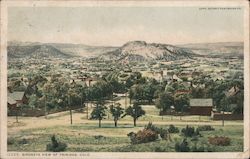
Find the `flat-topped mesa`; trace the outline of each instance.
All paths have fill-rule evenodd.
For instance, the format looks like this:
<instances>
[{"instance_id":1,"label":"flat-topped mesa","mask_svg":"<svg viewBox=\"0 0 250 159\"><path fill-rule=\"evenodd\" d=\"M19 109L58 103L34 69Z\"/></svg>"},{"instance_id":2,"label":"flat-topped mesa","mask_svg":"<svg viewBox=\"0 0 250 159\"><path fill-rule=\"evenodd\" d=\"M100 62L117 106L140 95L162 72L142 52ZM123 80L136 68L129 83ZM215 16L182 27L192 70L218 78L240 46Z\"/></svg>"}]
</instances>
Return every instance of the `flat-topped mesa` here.
<instances>
[{"instance_id":1,"label":"flat-topped mesa","mask_svg":"<svg viewBox=\"0 0 250 159\"><path fill-rule=\"evenodd\" d=\"M194 55L191 50L181 48L171 45L167 44L153 43L147 43L144 41L130 41L114 51L107 53L106 56L109 56L110 59L113 55L112 59L116 58L117 59L124 59L136 61L139 60L166 60L168 61L189 58Z\"/></svg>"}]
</instances>

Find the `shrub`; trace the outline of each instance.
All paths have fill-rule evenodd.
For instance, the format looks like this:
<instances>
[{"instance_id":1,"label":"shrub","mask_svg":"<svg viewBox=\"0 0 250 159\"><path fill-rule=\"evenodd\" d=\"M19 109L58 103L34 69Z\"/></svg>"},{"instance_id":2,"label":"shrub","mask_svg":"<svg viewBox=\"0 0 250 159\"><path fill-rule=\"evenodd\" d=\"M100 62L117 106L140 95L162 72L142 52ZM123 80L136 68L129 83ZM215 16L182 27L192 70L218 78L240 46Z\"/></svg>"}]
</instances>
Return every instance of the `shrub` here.
<instances>
[{"instance_id":1,"label":"shrub","mask_svg":"<svg viewBox=\"0 0 250 159\"><path fill-rule=\"evenodd\" d=\"M170 125L168 129L168 132L171 133L179 133L179 129L173 125Z\"/></svg>"},{"instance_id":2,"label":"shrub","mask_svg":"<svg viewBox=\"0 0 250 159\"><path fill-rule=\"evenodd\" d=\"M196 131L194 127L189 127L187 124L186 128L183 128L181 132L182 132L185 137L191 137L200 135L199 131L197 128Z\"/></svg>"},{"instance_id":3,"label":"shrub","mask_svg":"<svg viewBox=\"0 0 250 159\"><path fill-rule=\"evenodd\" d=\"M182 139L184 140L180 143L176 143L175 146L175 151L178 152L189 152L190 150L189 145L188 147L188 143L186 139Z\"/></svg>"},{"instance_id":4,"label":"shrub","mask_svg":"<svg viewBox=\"0 0 250 159\"><path fill-rule=\"evenodd\" d=\"M20 144L27 144L28 142L28 140L24 138L19 141L17 142Z\"/></svg>"},{"instance_id":5,"label":"shrub","mask_svg":"<svg viewBox=\"0 0 250 159\"><path fill-rule=\"evenodd\" d=\"M101 139L105 139L105 137L101 135L97 135L93 137L98 140Z\"/></svg>"},{"instance_id":6,"label":"shrub","mask_svg":"<svg viewBox=\"0 0 250 159\"><path fill-rule=\"evenodd\" d=\"M197 130L198 129L200 131L214 131L215 130L212 126L208 125L204 125L202 126L198 126Z\"/></svg>"},{"instance_id":7,"label":"shrub","mask_svg":"<svg viewBox=\"0 0 250 159\"><path fill-rule=\"evenodd\" d=\"M226 146L230 145L231 141L231 139L227 137L220 137L216 136L214 137L209 137L208 140L210 144L220 146Z\"/></svg>"},{"instance_id":8,"label":"shrub","mask_svg":"<svg viewBox=\"0 0 250 159\"><path fill-rule=\"evenodd\" d=\"M51 138L51 143L47 144L46 149L48 151L54 152L58 152L65 151L65 150L67 146L67 144L60 142L57 141L55 137L55 136L54 134Z\"/></svg>"},{"instance_id":9,"label":"shrub","mask_svg":"<svg viewBox=\"0 0 250 159\"><path fill-rule=\"evenodd\" d=\"M158 134L153 131L149 129L144 129L139 131L136 133L134 133L132 132L127 135L130 137L132 145L133 144L145 143L149 142L154 141L158 138Z\"/></svg>"},{"instance_id":10,"label":"shrub","mask_svg":"<svg viewBox=\"0 0 250 159\"><path fill-rule=\"evenodd\" d=\"M212 148L207 144L202 144L204 145L199 146L196 144L191 148L192 152L213 152Z\"/></svg>"},{"instance_id":11,"label":"shrub","mask_svg":"<svg viewBox=\"0 0 250 159\"><path fill-rule=\"evenodd\" d=\"M198 147L196 143L191 149L192 149L192 152L205 152L206 151L204 146L203 145L199 147Z\"/></svg>"},{"instance_id":12,"label":"shrub","mask_svg":"<svg viewBox=\"0 0 250 159\"><path fill-rule=\"evenodd\" d=\"M167 151L163 148L159 146L155 147L155 150L153 151L158 152L163 152Z\"/></svg>"},{"instance_id":13,"label":"shrub","mask_svg":"<svg viewBox=\"0 0 250 159\"><path fill-rule=\"evenodd\" d=\"M148 130L154 131L155 133L160 135L162 137L160 138L167 139L168 138L168 134L169 134L167 129L159 128L152 124L152 122L149 122L148 125L145 126L145 129Z\"/></svg>"},{"instance_id":14,"label":"shrub","mask_svg":"<svg viewBox=\"0 0 250 159\"><path fill-rule=\"evenodd\" d=\"M7 138L7 145L11 145L14 144L15 141L14 138Z\"/></svg>"}]
</instances>

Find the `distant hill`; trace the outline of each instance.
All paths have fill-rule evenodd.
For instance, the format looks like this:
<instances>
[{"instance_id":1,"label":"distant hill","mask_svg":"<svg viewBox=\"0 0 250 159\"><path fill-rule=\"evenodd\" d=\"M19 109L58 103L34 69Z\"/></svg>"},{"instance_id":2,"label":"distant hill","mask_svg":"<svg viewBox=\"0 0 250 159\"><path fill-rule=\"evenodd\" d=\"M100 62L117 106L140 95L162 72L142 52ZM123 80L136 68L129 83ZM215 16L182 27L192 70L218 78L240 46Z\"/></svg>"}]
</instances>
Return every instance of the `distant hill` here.
<instances>
[{"instance_id":1,"label":"distant hill","mask_svg":"<svg viewBox=\"0 0 250 159\"><path fill-rule=\"evenodd\" d=\"M61 57L61 58L65 57L69 57L71 55L68 55L63 52L62 52L54 47L49 45L26 45L28 46L20 45L22 46L16 45L11 45L13 46L8 46L7 49L8 53L8 57L13 58L30 57L34 58L49 57Z\"/></svg>"},{"instance_id":2,"label":"distant hill","mask_svg":"<svg viewBox=\"0 0 250 159\"><path fill-rule=\"evenodd\" d=\"M113 51L113 50L117 49L117 47L101 46L90 46L82 44L50 44L52 45L61 51L66 53L70 55L76 56L87 57L95 57L99 55L103 54L107 52Z\"/></svg>"},{"instance_id":3,"label":"distant hill","mask_svg":"<svg viewBox=\"0 0 250 159\"><path fill-rule=\"evenodd\" d=\"M44 43L34 42L36 43L28 42L22 42L10 41L12 42L8 42L8 46L7 49L8 53L8 57L12 58L29 57L37 58L46 57L62 57L60 58L75 57L77 56L82 57L95 57L99 55L116 49L116 47L95 46L91 46L80 44L75 44L55 43Z\"/></svg>"},{"instance_id":4,"label":"distant hill","mask_svg":"<svg viewBox=\"0 0 250 159\"><path fill-rule=\"evenodd\" d=\"M202 55L211 56L225 57L234 56L239 57L243 56L244 52L244 43L242 42L220 42L218 43L207 43L191 44L179 45L180 47L187 48L193 51L194 53Z\"/></svg>"},{"instance_id":5,"label":"distant hill","mask_svg":"<svg viewBox=\"0 0 250 159\"><path fill-rule=\"evenodd\" d=\"M10 41L7 48L9 58L31 57L35 58L48 57L58 57L62 58L77 57L87 57L96 58L104 60L126 60L133 61L156 60L164 60L169 61L182 59L191 58L195 56L218 57L226 58L229 57L238 57L243 58L244 47L243 46L243 42L214 43L189 44L173 46L175 45L152 43L147 43L144 41L132 41L128 42L121 47L103 46L90 46L82 44L53 43L26 42Z\"/></svg>"},{"instance_id":6,"label":"distant hill","mask_svg":"<svg viewBox=\"0 0 250 159\"><path fill-rule=\"evenodd\" d=\"M172 45L155 43L147 43L144 41L132 41L125 44L121 47L115 50L102 55L101 54L99 58L106 60L111 59L116 60L120 60L125 59L130 61L153 60L167 60L165 61L177 60L186 58L190 58L195 55L191 50L178 47Z\"/></svg>"}]
</instances>

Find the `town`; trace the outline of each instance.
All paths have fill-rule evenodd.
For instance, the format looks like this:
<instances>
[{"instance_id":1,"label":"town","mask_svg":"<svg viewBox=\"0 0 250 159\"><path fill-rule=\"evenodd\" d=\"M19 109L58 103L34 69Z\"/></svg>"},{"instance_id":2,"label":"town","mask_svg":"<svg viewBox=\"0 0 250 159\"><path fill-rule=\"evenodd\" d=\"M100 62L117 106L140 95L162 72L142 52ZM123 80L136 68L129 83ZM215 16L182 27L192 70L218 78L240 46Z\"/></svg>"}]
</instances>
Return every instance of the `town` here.
<instances>
[{"instance_id":1,"label":"town","mask_svg":"<svg viewBox=\"0 0 250 159\"><path fill-rule=\"evenodd\" d=\"M25 57L8 59L8 150L13 151L46 151L60 151L53 149L53 141L60 140L67 142L66 138L74 139L81 138L80 143L62 144L62 151L115 151L164 151L168 152L177 151L201 151L205 152L216 151L243 151L243 125L244 89L244 79L243 58L236 56L225 57L204 55L195 56L173 60L160 59L154 60L138 60L138 55L134 58L108 59L96 57L55 57L34 55ZM32 149L34 140L45 144ZM46 143L52 134L52 145L46 147ZM47 139L41 132L47 126ZM23 130L23 136L18 136L17 132ZM234 133L231 129L232 124L236 128ZM98 146L90 146L92 143ZM33 124L31 120L38 123ZM64 135L63 131L69 133ZM57 126L58 130L52 127ZM88 143L86 146L81 144ZM181 132L180 136L176 135ZM229 135L238 134L235 136Z\"/></svg>"}]
</instances>

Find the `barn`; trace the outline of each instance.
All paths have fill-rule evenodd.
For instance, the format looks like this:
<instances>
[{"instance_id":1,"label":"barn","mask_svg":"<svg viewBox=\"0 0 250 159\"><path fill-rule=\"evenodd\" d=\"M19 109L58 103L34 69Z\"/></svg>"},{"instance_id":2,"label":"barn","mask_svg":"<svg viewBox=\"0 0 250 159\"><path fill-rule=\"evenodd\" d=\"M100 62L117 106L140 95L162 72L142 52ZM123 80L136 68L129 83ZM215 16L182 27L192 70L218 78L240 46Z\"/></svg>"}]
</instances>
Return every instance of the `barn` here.
<instances>
[{"instance_id":1,"label":"barn","mask_svg":"<svg viewBox=\"0 0 250 159\"><path fill-rule=\"evenodd\" d=\"M193 115L201 115L210 116L211 114L211 113L213 106L213 100L210 98L206 99L202 98L197 98L195 99L190 99L190 114Z\"/></svg>"}]
</instances>

